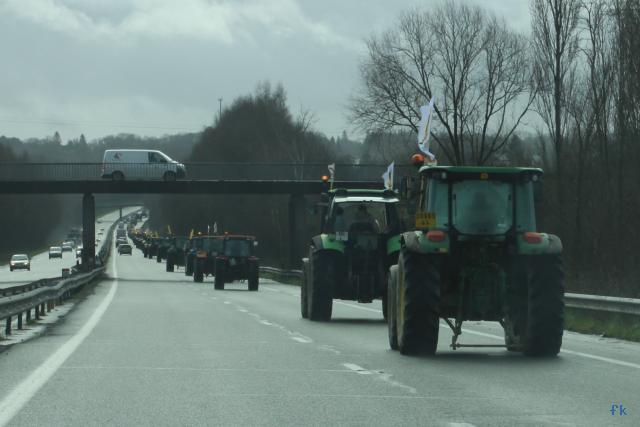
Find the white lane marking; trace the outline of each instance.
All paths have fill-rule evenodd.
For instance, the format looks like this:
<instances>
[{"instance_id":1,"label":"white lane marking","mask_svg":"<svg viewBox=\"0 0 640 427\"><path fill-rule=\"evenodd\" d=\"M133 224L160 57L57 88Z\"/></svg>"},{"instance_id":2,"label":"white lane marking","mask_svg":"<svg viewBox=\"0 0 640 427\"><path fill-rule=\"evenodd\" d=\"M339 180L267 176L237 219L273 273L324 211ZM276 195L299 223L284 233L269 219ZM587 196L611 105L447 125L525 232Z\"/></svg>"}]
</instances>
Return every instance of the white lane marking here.
<instances>
[{"instance_id":1,"label":"white lane marking","mask_svg":"<svg viewBox=\"0 0 640 427\"><path fill-rule=\"evenodd\" d=\"M248 310L247 310L243 308L237 308L238 311L244 313L248 313Z\"/></svg>"},{"instance_id":2,"label":"white lane marking","mask_svg":"<svg viewBox=\"0 0 640 427\"><path fill-rule=\"evenodd\" d=\"M271 326L274 324L266 320L262 319L259 322L264 325Z\"/></svg>"},{"instance_id":3,"label":"white lane marking","mask_svg":"<svg viewBox=\"0 0 640 427\"><path fill-rule=\"evenodd\" d=\"M447 424L452 427L476 427L475 425L468 423L449 422L451 423Z\"/></svg>"},{"instance_id":4,"label":"white lane marking","mask_svg":"<svg viewBox=\"0 0 640 427\"><path fill-rule=\"evenodd\" d=\"M261 288L262 289L273 292L279 293L280 291L276 289L268 287L263 285Z\"/></svg>"},{"instance_id":5,"label":"white lane marking","mask_svg":"<svg viewBox=\"0 0 640 427\"><path fill-rule=\"evenodd\" d=\"M224 304L231 304L231 302L229 301L224 301Z\"/></svg>"},{"instance_id":6,"label":"white lane marking","mask_svg":"<svg viewBox=\"0 0 640 427\"><path fill-rule=\"evenodd\" d=\"M110 304L113 300L118 287L116 257L112 255L112 269L114 276L108 293L81 329L50 356L21 383L15 388L0 403L0 426L4 426L9 423L14 416L22 409L56 372L74 352L92 331L102 318Z\"/></svg>"},{"instance_id":7,"label":"white lane marking","mask_svg":"<svg viewBox=\"0 0 640 427\"><path fill-rule=\"evenodd\" d=\"M365 307L358 305L347 303L340 301L335 301L333 302L339 304L358 309L372 312L381 313L382 313L382 310Z\"/></svg>"},{"instance_id":8,"label":"white lane marking","mask_svg":"<svg viewBox=\"0 0 640 427\"><path fill-rule=\"evenodd\" d=\"M342 365L347 368L360 374L367 375L372 374L372 372L367 370L366 370L358 365L350 363L343 363Z\"/></svg>"},{"instance_id":9,"label":"white lane marking","mask_svg":"<svg viewBox=\"0 0 640 427\"><path fill-rule=\"evenodd\" d=\"M392 375L391 374L380 371L376 371L377 375L378 374L377 378L388 384L392 386L401 388L406 390L410 393L415 394L417 394L417 390L414 387L408 386L395 380L391 379Z\"/></svg>"},{"instance_id":10,"label":"white lane marking","mask_svg":"<svg viewBox=\"0 0 640 427\"><path fill-rule=\"evenodd\" d=\"M640 364L637 364L629 362L622 361L605 357L593 355L586 353L579 352L568 350L561 349L561 353L565 353L582 357L605 362L622 366L640 369Z\"/></svg>"},{"instance_id":11,"label":"white lane marking","mask_svg":"<svg viewBox=\"0 0 640 427\"><path fill-rule=\"evenodd\" d=\"M307 337L301 336L291 336L291 339L301 343L309 343L313 342L312 340Z\"/></svg>"},{"instance_id":12,"label":"white lane marking","mask_svg":"<svg viewBox=\"0 0 640 427\"><path fill-rule=\"evenodd\" d=\"M571 350L561 349L560 352L594 360L602 361L608 363L631 368L640 369L640 364L633 363L605 357L590 354ZM484 337L486 337L502 341L505 337L475 331L463 328L461 332ZM448 326L441 324L440 327L443 328L448 329Z\"/></svg>"},{"instance_id":13,"label":"white lane marking","mask_svg":"<svg viewBox=\"0 0 640 427\"><path fill-rule=\"evenodd\" d=\"M339 355L342 353L334 347L330 345L325 345L327 344L318 346L319 349L325 351L331 352L337 355Z\"/></svg>"}]
</instances>

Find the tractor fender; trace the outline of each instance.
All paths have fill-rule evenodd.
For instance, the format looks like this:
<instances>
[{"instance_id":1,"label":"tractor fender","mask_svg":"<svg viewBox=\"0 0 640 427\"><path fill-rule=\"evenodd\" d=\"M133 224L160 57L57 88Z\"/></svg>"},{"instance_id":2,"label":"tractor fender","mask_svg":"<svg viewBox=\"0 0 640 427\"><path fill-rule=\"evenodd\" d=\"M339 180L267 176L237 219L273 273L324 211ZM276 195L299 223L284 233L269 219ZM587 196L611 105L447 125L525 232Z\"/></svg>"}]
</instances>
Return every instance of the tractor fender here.
<instances>
[{"instance_id":1,"label":"tractor fender","mask_svg":"<svg viewBox=\"0 0 640 427\"><path fill-rule=\"evenodd\" d=\"M427 239L426 234L422 231L417 230L403 233L400 240L401 246L406 248L410 251L425 254L441 254L450 252L449 251L450 242L447 234L445 239L439 242L434 242Z\"/></svg>"},{"instance_id":2,"label":"tractor fender","mask_svg":"<svg viewBox=\"0 0 640 427\"><path fill-rule=\"evenodd\" d=\"M386 251L387 255L390 255L396 252L399 252L401 247L401 235L394 235L387 240Z\"/></svg>"},{"instance_id":3,"label":"tractor fender","mask_svg":"<svg viewBox=\"0 0 640 427\"><path fill-rule=\"evenodd\" d=\"M544 233L540 233L542 237L542 241L539 243L528 243L520 236L517 240L517 244L518 254L523 255L551 255L563 253L563 246L560 238L556 235Z\"/></svg>"},{"instance_id":4,"label":"tractor fender","mask_svg":"<svg viewBox=\"0 0 640 427\"><path fill-rule=\"evenodd\" d=\"M314 251L323 250L331 250L336 251L343 254L345 250L344 242L335 240L335 235L331 234L321 234L312 238L312 247Z\"/></svg>"}]
</instances>

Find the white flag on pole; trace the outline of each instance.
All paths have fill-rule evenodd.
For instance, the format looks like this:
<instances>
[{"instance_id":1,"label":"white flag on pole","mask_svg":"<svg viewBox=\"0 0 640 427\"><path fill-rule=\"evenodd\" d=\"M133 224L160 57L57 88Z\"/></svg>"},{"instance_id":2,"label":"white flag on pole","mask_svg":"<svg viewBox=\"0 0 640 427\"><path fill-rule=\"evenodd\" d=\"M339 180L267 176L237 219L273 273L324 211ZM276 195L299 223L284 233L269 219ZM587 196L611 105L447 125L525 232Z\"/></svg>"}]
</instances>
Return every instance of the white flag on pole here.
<instances>
[{"instance_id":1,"label":"white flag on pole","mask_svg":"<svg viewBox=\"0 0 640 427\"><path fill-rule=\"evenodd\" d=\"M388 167L387 171L382 175L383 180L385 189L393 189L394 167L394 162L392 162Z\"/></svg>"},{"instance_id":2,"label":"white flag on pole","mask_svg":"<svg viewBox=\"0 0 640 427\"><path fill-rule=\"evenodd\" d=\"M434 103L435 97L433 96L428 105L420 107L421 119L418 125L418 145L421 151L427 155L431 160L435 160L435 156L429 151L429 147L430 131L433 113Z\"/></svg>"},{"instance_id":3,"label":"white flag on pole","mask_svg":"<svg viewBox=\"0 0 640 427\"><path fill-rule=\"evenodd\" d=\"M330 178L332 179L334 178L335 170L335 163L333 163L328 165L328 169L330 174Z\"/></svg>"}]
</instances>

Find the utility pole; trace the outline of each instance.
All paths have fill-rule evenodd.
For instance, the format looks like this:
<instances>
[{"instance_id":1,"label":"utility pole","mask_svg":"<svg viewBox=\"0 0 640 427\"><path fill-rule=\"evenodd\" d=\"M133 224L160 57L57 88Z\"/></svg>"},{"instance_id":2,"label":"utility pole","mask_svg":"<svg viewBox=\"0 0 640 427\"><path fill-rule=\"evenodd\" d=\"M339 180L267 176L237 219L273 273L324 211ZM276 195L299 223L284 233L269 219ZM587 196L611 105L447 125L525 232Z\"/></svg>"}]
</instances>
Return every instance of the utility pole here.
<instances>
[{"instance_id":1,"label":"utility pole","mask_svg":"<svg viewBox=\"0 0 640 427\"><path fill-rule=\"evenodd\" d=\"M219 121L221 118L222 102L223 98L218 98L219 104Z\"/></svg>"}]
</instances>

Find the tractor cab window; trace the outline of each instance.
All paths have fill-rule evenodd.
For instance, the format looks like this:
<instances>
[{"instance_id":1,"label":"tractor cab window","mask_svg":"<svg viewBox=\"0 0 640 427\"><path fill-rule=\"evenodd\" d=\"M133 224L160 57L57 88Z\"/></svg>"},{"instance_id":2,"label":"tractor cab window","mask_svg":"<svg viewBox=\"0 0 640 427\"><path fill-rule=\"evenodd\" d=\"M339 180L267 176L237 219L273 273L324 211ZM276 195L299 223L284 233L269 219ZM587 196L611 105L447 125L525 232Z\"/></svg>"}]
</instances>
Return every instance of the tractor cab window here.
<instances>
[{"instance_id":1,"label":"tractor cab window","mask_svg":"<svg viewBox=\"0 0 640 427\"><path fill-rule=\"evenodd\" d=\"M437 179L429 179L426 187L427 191L426 199L427 201L426 212L434 214L435 218L435 228L448 228L448 183Z\"/></svg>"},{"instance_id":2,"label":"tractor cab window","mask_svg":"<svg viewBox=\"0 0 640 427\"><path fill-rule=\"evenodd\" d=\"M486 180L472 180L452 183L452 224L460 233L474 235L493 235L504 234L511 228L513 221L513 203L512 184L506 182Z\"/></svg>"},{"instance_id":3,"label":"tractor cab window","mask_svg":"<svg viewBox=\"0 0 640 427\"><path fill-rule=\"evenodd\" d=\"M388 231L387 210L387 204L383 202L375 202L368 201L364 202L337 202L333 205L331 221L334 231L339 232L348 232L367 231L379 233Z\"/></svg>"},{"instance_id":4,"label":"tractor cab window","mask_svg":"<svg viewBox=\"0 0 640 427\"><path fill-rule=\"evenodd\" d=\"M242 257L246 257L250 256L252 241L246 240L229 239L225 241L224 248L224 254L228 256Z\"/></svg>"},{"instance_id":5,"label":"tractor cab window","mask_svg":"<svg viewBox=\"0 0 640 427\"><path fill-rule=\"evenodd\" d=\"M534 196L534 185L539 185L529 181L527 182L516 184L516 230L519 232L536 231L535 209Z\"/></svg>"},{"instance_id":6,"label":"tractor cab window","mask_svg":"<svg viewBox=\"0 0 640 427\"><path fill-rule=\"evenodd\" d=\"M217 252L215 253L221 252L223 244L222 240L221 239L209 238L205 238L207 239L202 239L202 246L199 248L208 252Z\"/></svg>"}]
</instances>

